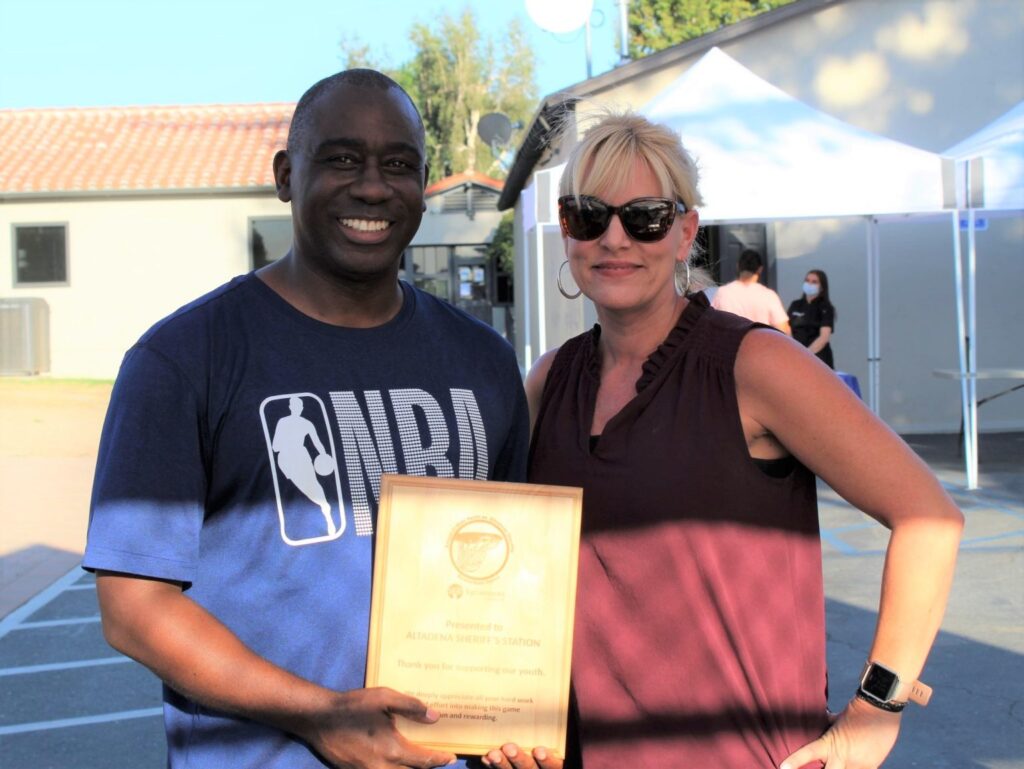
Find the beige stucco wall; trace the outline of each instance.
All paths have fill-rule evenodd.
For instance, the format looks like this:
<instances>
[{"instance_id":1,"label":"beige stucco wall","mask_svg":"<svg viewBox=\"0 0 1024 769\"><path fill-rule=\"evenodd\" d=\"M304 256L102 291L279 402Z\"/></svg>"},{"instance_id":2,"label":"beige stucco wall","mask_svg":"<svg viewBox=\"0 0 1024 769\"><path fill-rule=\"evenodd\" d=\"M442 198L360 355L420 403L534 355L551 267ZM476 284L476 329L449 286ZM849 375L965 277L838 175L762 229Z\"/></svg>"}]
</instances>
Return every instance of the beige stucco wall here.
<instances>
[{"instance_id":1,"label":"beige stucco wall","mask_svg":"<svg viewBox=\"0 0 1024 769\"><path fill-rule=\"evenodd\" d=\"M249 221L253 218L290 216L290 208L270 192L260 195L235 196L121 197L80 197L55 200L31 199L0 201L0 298L41 297L49 307L51 377L113 379L125 350L152 324L175 309L251 268L249 250ZM14 287L13 226L17 224L67 224L68 284ZM464 213L441 213L439 204L428 208L413 244L483 243L490 240L502 214L496 211L479 211L471 221Z\"/></svg>"},{"instance_id":2,"label":"beige stucco wall","mask_svg":"<svg viewBox=\"0 0 1024 769\"><path fill-rule=\"evenodd\" d=\"M854 125L932 151L942 151L997 117L1024 98L1024 4L1018 0L849 0L721 45L723 50L759 76L809 104ZM955 431L959 423L959 391L955 382L934 377L933 369L957 367L952 226L947 220L928 222L918 220L884 221L880 226L881 264L881 416L900 431ZM826 270L839 316L833 343L837 366L867 380L867 303L866 230L862 218L767 223L769 243L774 243L777 285L785 304L798 297L804 273L813 267ZM978 233L978 364L980 368L1023 367L1024 361L1018 336L1024 317L1019 295L1024 284L1024 218L990 218L988 230ZM698 55L596 93L594 103L640 108L696 61ZM979 418L981 429L1019 429L1024 427L1024 410L1019 392L983 406ZM559 165L574 141L570 133L543 165ZM1007 387L1009 382L982 382L979 397Z\"/></svg>"},{"instance_id":3,"label":"beige stucco wall","mask_svg":"<svg viewBox=\"0 0 1024 769\"><path fill-rule=\"evenodd\" d=\"M83 198L54 201L3 201L0 207L0 297L41 297L49 304L51 376L113 379L125 351L150 325L178 307L249 269L248 221L250 217L289 215L289 208L269 193L262 196L235 197L129 198ZM12 224L67 223L68 285L13 287Z\"/></svg>"},{"instance_id":4,"label":"beige stucco wall","mask_svg":"<svg viewBox=\"0 0 1024 769\"><path fill-rule=\"evenodd\" d=\"M434 245L490 242L495 230L504 213L493 210L489 211L476 211L472 220L463 212L445 212L441 210L441 196L437 196L429 205L423 216L420 227L411 245Z\"/></svg>"}]
</instances>

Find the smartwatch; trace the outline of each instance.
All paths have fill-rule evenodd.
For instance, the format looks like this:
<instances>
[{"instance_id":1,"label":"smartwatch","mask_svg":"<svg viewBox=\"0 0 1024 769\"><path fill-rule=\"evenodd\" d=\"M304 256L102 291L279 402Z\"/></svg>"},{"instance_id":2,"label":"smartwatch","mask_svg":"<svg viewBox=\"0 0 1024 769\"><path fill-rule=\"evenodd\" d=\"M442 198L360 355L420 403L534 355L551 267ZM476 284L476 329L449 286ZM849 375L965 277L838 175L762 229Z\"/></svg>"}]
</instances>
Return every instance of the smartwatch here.
<instances>
[{"instance_id":1,"label":"smartwatch","mask_svg":"<svg viewBox=\"0 0 1024 769\"><path fill-rule=\"evenodd\" d=\"M932 689L919 681L915 681L911 684L905 700L897 700L896 697L901 685L901 681L897 673L881 663L869 660L863 669L856 696L874 706L890 712L901 712L905 707L908 700L926 706L932 694Z\"/></svg>"}]
</instances>

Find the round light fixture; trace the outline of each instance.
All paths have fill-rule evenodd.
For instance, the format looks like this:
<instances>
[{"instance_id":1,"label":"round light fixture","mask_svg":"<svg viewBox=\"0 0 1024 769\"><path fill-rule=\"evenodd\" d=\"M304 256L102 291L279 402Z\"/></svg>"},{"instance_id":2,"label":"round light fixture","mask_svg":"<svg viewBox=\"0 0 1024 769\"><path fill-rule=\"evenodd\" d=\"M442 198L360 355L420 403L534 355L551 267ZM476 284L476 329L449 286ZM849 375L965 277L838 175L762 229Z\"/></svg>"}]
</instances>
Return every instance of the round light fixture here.
<instances>
[{"instance_id":1,"label":"round light fixture","mask_svg":"<svg viewBox=\"0 0 1024 769\"><path fill-rule=\"evenodd\" d=\"M566 33L574 31L583 26L589 18L593 8L593 0L525 0L526 10L532 21L544 30L555 33Z\"/></svg>"}]
</instances>

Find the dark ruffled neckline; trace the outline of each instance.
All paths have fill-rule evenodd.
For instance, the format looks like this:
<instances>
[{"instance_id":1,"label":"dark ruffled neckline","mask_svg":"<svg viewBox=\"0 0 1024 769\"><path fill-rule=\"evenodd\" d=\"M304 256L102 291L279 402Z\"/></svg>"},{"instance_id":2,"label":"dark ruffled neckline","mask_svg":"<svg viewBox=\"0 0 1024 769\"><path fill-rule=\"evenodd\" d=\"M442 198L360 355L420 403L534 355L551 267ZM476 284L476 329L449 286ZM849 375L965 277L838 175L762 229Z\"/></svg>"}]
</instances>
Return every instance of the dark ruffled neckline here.
<instances>
[{"instance_id":1,"label":"dark ruffled neckline","mask_svg":"<svg viewBox=\"0 0 1024 769\"><path fill-rule=\"evenodd\" d=\"M682 311L676 323L662 342L651 354L643 364L641 376L636 383L636 392L640 393L653 381L668 361L674 357L678 349L683 345L709 305L706 295L702 292L687 295L688 302ZM590 333L586 366L588 371L596 380L600 381L600 357L598 349L601 333L600 324L595 324Z\"/></svg>"}]
</instances>

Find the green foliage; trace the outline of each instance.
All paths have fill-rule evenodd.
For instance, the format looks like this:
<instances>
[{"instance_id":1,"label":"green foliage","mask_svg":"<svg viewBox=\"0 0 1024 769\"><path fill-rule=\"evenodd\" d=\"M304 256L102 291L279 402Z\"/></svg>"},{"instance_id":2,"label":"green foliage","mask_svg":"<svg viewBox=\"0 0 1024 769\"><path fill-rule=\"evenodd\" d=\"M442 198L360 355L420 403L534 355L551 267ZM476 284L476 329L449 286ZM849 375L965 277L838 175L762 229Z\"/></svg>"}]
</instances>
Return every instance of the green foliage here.
<instances>
[{"instance_id":1,"label":"green foliage","mask_svg":"<svg viewBox=\"0 0 1024 769\"><path fill-rule=\"evenodd\" d=\"M634 0L631 4L628 16L629 36L629 52L631 57L639 58L711 32L725 26L793 2L793 0Z\"/></svg>"},{"instance_id":2,"label":"green foliage","mask_svg":"<svg viewBox=\"0 0 1024 769\"><path fill-rule=\"evenodd\" d=\"M504 176L487 145L476 135L480 117L490 112L503 112L514 123L527 123L536 105L535 60L521 25L515 21L506 29L498 45L480 34L475 14L468 8L456 17L444 12L431 23L415 23L408 34L416 52L411 60L395 68L384 66L372 56L367 46L352 38L341 40L345 66L369 66L383 71L405 87L420 109L426 127L428 161L431 167L431 181L464 171L476 171L499 179Z\"/></svg>"},{"instance_id":3,"label":"green foliage","mask_svg":"<svg viewBox=\"0 0 1024 769\"><path fill-rule=\"evenodd\" d=\"M513 212L509 211L505 214L496 228L493 239L487 246L485 253L502 271L510 274L514 272L514 259Z\"/></svg>"}]
</instances>

